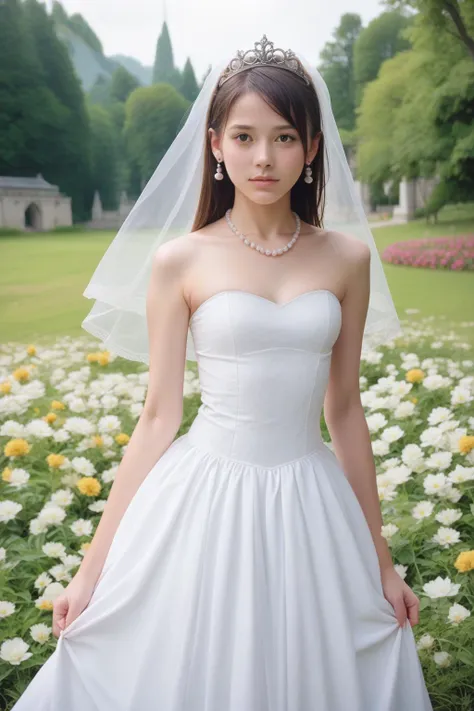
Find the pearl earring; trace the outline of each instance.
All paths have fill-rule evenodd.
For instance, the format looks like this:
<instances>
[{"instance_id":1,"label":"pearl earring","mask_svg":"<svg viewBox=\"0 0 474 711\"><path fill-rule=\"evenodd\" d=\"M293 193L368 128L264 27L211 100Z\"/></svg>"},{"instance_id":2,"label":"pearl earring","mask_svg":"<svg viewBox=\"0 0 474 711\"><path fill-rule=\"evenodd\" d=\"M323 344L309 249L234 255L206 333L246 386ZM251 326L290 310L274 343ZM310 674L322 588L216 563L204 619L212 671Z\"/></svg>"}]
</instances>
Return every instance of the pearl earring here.
<instances>
[{"instance_id":1,"label":"pearl earring","mask_svg":"<svg viewBox=\"0 0 474 711\"><path fill-rule=\"evenodd\" d=\"M309 164L308 164L305 169L305 173L306 173L304 180L307 184L313 183L312 170Z\"/></svg>"},{"instance_id":2,"label":"pearl earring","mask_svg":"<svg viewBox=\"0 0 474 711\"><path fill-rule=\"evenodd\" d=\"M214 174L214 178L219 181L223 180L224 177L222 171L221 162L218 161L217 164L217 172Z\"/></svg>"}]
</instances>

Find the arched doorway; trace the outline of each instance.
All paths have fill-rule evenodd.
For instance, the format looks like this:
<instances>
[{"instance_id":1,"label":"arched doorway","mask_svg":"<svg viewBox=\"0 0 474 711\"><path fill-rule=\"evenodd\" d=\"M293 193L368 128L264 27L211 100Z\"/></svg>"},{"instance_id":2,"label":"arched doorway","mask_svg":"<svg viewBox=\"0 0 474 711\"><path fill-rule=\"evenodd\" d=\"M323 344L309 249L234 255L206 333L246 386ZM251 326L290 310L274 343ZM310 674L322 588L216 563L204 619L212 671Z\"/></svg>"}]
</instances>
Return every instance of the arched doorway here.
<instances>
[{"instance_id":1,"label":"arched doorway","mask_svg":"<svg viewBox=\"0 0 474 711\"><path fill-rule=\"evenodd\" d=\"M40 209L37 204L32 203L25 209L25 229L40 230L42 229L42 217Z\"/></svg>"}]
</instances>

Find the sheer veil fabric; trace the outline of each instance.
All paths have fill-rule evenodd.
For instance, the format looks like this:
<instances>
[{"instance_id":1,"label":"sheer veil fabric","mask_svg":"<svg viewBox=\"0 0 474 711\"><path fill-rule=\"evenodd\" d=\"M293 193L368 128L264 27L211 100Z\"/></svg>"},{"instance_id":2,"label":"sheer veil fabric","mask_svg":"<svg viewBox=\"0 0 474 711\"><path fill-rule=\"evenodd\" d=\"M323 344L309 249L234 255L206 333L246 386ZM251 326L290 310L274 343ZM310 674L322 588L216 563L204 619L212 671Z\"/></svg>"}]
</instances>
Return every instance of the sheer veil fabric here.
<instances>
[{"instance_id":1,"label":"sheer veil fabric","mask_svg":"<svg viewBox=\"0 0 474 711\"><path fill-rule=\"evenodd\" d=\"M189 233L193 223L200 193L204 161L207 111L220 76L234 55L229 55L217 62L210 71L183 125L95 270L84 293L85 298L96 300L81 326L102 341L106 347L120 356L148 364L149 356L146 314L146 297L153 255L162 244L178 236ZM341 141L332 110L329 92L320 72L301 54L296 54L314 84L320 103L325 147L326 198L324 216L324 228L348 233L366 243L371 248L370 298L363 339L363 352L401 334L401 328L381 262ZM191 330L188 329L186 355L189 360L197 360Z\"/></svg>"}]
</instances>

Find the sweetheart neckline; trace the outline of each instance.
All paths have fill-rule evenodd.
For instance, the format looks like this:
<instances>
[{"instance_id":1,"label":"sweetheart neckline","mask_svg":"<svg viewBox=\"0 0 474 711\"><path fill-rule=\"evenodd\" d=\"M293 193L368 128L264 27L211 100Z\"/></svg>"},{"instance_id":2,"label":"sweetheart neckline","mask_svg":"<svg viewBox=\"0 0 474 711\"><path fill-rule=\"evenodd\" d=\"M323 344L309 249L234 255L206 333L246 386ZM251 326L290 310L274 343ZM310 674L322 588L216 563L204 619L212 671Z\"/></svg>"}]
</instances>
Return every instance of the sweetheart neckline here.
<instances>
[{"instance_id":1,"label":"sweetheart neckline","mask_svg":"<svg viewBox=\"0 0 474 711\"><path fill-rule=\"evenodd\" d=\"M341 303L338 296L332 290L320 288L302 292L289 300L284 302L277 302L250 291L235 289L228 289L219 291L213 294L200 303L190 318L189 323L190 327L194 319L204 306L216 298L223 295L235 293L241 294L259 299L268 303L277 308L282 308L305 296L321 293L326 293L335 298L341 308Z\"/></svg>"}]
</instances>

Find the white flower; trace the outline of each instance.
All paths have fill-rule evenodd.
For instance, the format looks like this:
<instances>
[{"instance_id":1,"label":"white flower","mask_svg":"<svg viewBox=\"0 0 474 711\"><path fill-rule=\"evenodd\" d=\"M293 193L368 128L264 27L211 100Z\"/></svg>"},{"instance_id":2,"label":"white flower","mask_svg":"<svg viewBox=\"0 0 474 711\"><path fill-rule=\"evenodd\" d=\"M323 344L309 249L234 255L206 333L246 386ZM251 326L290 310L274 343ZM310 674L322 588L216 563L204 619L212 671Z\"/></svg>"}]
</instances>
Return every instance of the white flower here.
<instances>
[{"instance_id":1,"label":"white flower","mask_svg":"<svg viewBox=\"0 0 474 711\"><path fill-rule=\"evenodd\" d=\"M428 421L430 425L434 426L446 421L453 417L453 413L450 409L443 407L435 407L430 413L428 417Z\"/></svg>"},{"instance_id":2,"label":"white flower","mask_svg":"<svg viewBox=\"0 0 474 711\"><path fill-rule=\"evenodd\" d=\"M435 641L433 637L429 634L425 632L420 638L417 643L417 649L422 650L430 649L433 645Z\"/></svg>"},{"instance_id":3,"label":"white flower","mask_svg":"<svg viewBox=\"0 0 474 711\"><path fill-rule=\"evenodd\" d=\"M468 389L459 386L454 388L451 394L451 403L453 406L467 403L472 401L472 397Z\"/></svg>"},{"instance_id":4,"label":"white flower","mask_svg":"<svg viewBox=\"0 0 474 711\"><path fill-rule=\"evenodd\" d=\"M469 610L460 604L455 603L449 608L448 615L448 621L455 625L457 625L466 619L471 614Z\"/></svg>"},{"instance_id":5,"label":"white flower","mask_svg":"<svg viewBox=\"0 0 474 711\"><path fill-rule=\"evenodd\" d=\"M80 474L87 476L93 476L96 472L95 467L92 462L85 457L74 457L71 462L71 465L74 471Z\"/></svg>"},{"instance_id":6,"label":"white flower","mask_svg":"<svg viewBox=\"0 0 474 711\"><path fill-rule=\"evenodd\" d=\"M366 419L367 424L369 432L373 433L383 428L387 424L387 420L385 416L381 413L376 413L369 415Z\"/></svg>"},{"instance_id":7,"label":"white flower","mask_svg":"<svg viewBox=\"0 0 474 711\"><path fill-rule=\"evenodd\" d=\"M38 623L30 627L30 633L34 641L38 643L43 644L49 640L52 630L52 628L43 623Z\"/></svg>"},{"instance_id":8,"label":"white flower","mask_svg":"<svg viewBox=\"0 0 474 711\"><path fill-rule=\"evenodd\" d=\"M48 572L52 575L55 580L60 581L65 581L69 582L71 579L68 569L62 563L54 566L50 568Z\"/></svg>"},{"instance_id":9,"label":"white flower","mask_svg":"<svg viewBox=\"0 0 474 711\"><path fill-rule=\"evenodd\" d=\"M399 529L395 524L389 523L390 524L382 525L381 530L381 535L389 542L392 537Z\"/></svg>"},{"instance_id":10,"label":"white flower","mask_svg":"<svg viewBox=\"0 0 474 711\"><path fill-rule=\"evenodd\" d=\"M47 542L42 547L42 552L49 557L56 558L60 558L66 554L66 549L63 543L55 542Z\"/></svg>"},{"instance_id":11,"label":"white flower","mask_svg":"<svg viewBox=\"0 0 474 711\"><path fill-rule=\"evenodd\" d=\"M0 435L5 436L11 438L23 438L25 434L25 426L17 421L12 420L8 420L0 426Z\"/></svg>"},{"instance_id":12,"label":"white flower","mask_svg":"<svg viewBox=\"0 0 474 711\"><path fill-rule=\"evenodd\" d=\"M386 475L389 481L395 485L399 485L405 483L409 480L411 476L411 472L409 468L403 464L396 467L391 468L386 471Z\"/></svg>"},{"instance_id":13,"label":"white flower","mask_svg":"<svg viewBox=\"0 0 474 711\"><path fill-rule=\"evenodd\" d=\"M120 420L117 416L113 415L109 415L103 417L99 419L98 425L98 429L100 433L121 432L122 428Z\"/></svg>"},{"instance_id":14,"label":"white flower","mask_svg":"<svg viewBox=\"0 0 474 711\"><path fill-rule=\"evenodd\" d=\"M30 474L26 470L19 468L15 468L11 470L10 478L7 484L16 488L23 488L28 482L30 478Z\"/></svg>"},{"instance_id":15,"label":"white flower","mask_svg":"<svg viewBox=\"0 0 474 711\"><path fill-rule=\"evenodd\" d=\"M100 499L99 499L90 504L88 507L89 510L95 513L99 513L103 512L104 509L106 504L106 500Z\"/></svg>"},{"instance_id":16,"label":"white flower","mask_svg":"<svg viewBox=\"0 0 474 711\"><path fill-rule=\"evenodd\" d=\"M53 603L55 599L64 592L65 588L61 583L57 582L52 582L46 587L42 596L42 600L47 600Z\"/></svg>"},{"instance_id":17,"label":"white flower","mask_svg":"<svg viewBox=\"0 0 474 711\"><path fill-rule=\"evenodd\" d=\"M405 579L407 574L408 566L406 566L399 564L395 564L394 567L399 576L403 579Z\"/></svg>"},{"instance_id":18,"label":"white flower","mask_svg":"<svg viewBox=\"0 0 474 711\"><path fill-rule=\"evenodd\" d=\"M401 457L404 464L414 471L418 473L425 470L424 458L424 454L422 450L419 445L413 443L407 445L403 448Z\"/></svg>"},{"instance_id":19,"label":"white flower","mask_svg":"<svg viewBox=\"0 0 474 711\"><path fill-rule=\"evenodd\" d=\"M415 404L410 401L404 401L397 406L394 411L393 416L397 419L404 419L408 417L412 416L415 409Z\"/></svg>"},{"instance_id":20,"label":"white flower","mask_svg":"<svg viewBox=\"0 0 474 711\"><path fill-rule=\"evenodd\" d=\"M428 500L419 502L413 507L412 512L413 517L418 520L429 517L433 512L434 508L434 504Z\"/></svg>"},{"instance_id":21,"label":"white flower","mask_svg":"<svg viewBox=\"0 0 474 711\"><path fill-rule=\"evenodd\" d=\"M66 430L72 434L89 435L93 433L95 429L94 425L90 421L85 418L79 417L68 417L63 426L65 430Z\"/></svg>"},{"instance_id":22,"label":"white flower","mask_svg":"<svg viewBox=\"0 0 474 711\"><path fill-rule=\"evenodd\" d=\"M19 637L14 638L5 640L0 647L0 658L13 665L18 665L33 655L27 651L30 646Z\"/></svg>"},{"instance_id":23,"label":"white flower","mask_svg":"<svg viewBox=\"0 0 474 711\"><path fill-rule=\"evenodd\" d=\"M441 428L437 427L431 427L424 430L421 434L420 439L420 443L421 447L429 447L440 448L444 445L445 439L445 435Z\"/></svg>"},{"instance_id":24,"label":"white flower","mask_svg":"<svg viewBox=\"0 0 474 711\"><path fill-rule=\"evenodd\" d=\"M108 469L103 471L100 476L101 476L102 481L107 484L114 481L119 465L114 465L116 466L111 467Z\"/></svg>"},{"instance_id":25,"label":"white flower","mask_svg":"<svg viewBox=\"0 0 474 711\"><path fill-rule=\"evenodd\" d=\"M0 501L0 522L7 522L14 519L19 512L23 509L22 505L16 502L9 500Z\"/></svg>"},{"instance_id":26,"label":"white flower","mask_svg":"<svg viewBox=\"0 0 474 711\"><path fill-rule=\"evenodd\" d=\"M116 408L119 404L119 399L114 395L106 394L108 395L104 395L101 399L101 405L104 409L109 410Z\"/></svg>"},{"instance_id":27,"label":"white flower","mask_svg":"<svg viewBox=\"0 0 474 711\"><path fill-rule=\"evenodd\" d=\"M53 440L56 442L61 443L67 441L71 439L71 436L68 431L64 429L60 429L60 430L55 431L53 435Z\"/></svg>"},{"instance_id":28,"label":"white flower","mask_svg":"<svg viewBox=\"0 0 474 711\"><path fill-rule=\"evenodd\" d=\"M432 375L427 375L422 382L423 387L429 390L436 390L445 387L449 386L449 379L442 376L438 374L434 374Z\"/></svg>"},{"instance_id":29,"label":"white flower","mask_svg":"<svg viewBox=\"0 0 474 711\"><path fill-rule=\"evenodd\" d=\"M71 531L78 537L91 535L92 531L92 522L88 520L82 519L78 519L70 525Z\"/></svg>"},{"instance_id":30,"label":"white flower","mask_svg":"<svg viewBox=\"0 0 474 711\"><path fill-rule=\"evenodd\" d=\"M372 441L372 450L374 455L379 456L383 456L389 453L389 444L381 439Z\"/></svg>"},{"instance_id":31,"label":"white flower","mask_svg":"<svg viewBox=\"0 0 474 711\"><path fill-rule=\"evenodd\" d=\"M62 557L62 562L66 568L70 569L80 565L81 561L81 557L75 554L70 554Z\"/></svg>"},{"instance_id":32,"label":"white flower","mask_svg":"<svg viewBox=\"0 0 474 711\"><path fill-rule=\"evenodd\" d=\"M448 525L454 523L462 517L462 512L457 509L448 508L450 509L444 509L435 515L435 519L440 523L444 525Z\"/></svg>"},{"instance_id":33,"label":"white flower","mask_svg":"<svg viewBox=\"0 0 474 711\"><path fill-rule=\"evenodd\" d=\"M34 583L34 585L36 589L41 590L45 588L52 582L53 582L52 578L45 572L42 572L36 579Z\"/></svg>"},{"instance_id":34,"label":"white flower","mask_svg":"<svg viewBox=\"0 0 474 711\"><path fill-rule=\"evenodd\" d=\"M53 429L51 427L48 423L41 419L34 419L26 424L25 429L26 435L34 437L41 439L51 437L53 433Z\"/></svg>"},{"instance_id":35,"label":"white flower","mask_svg":"<svg viewBox=\"0 0 474 711\"><path fill-rule=\"evenodd\" d=\"M64 518L66 517L66 513L62 507L52 504L50 505L45 505L38 515L39 522L45 525L58 525L63 522Z\"/></svg>"},{"instance_id":36,"label":"white flower","mask_svg":"<svg viewBox=\"0 0 474 711\"><path fill-rule=\"evenodd\" d=\"M75 472L71 472L66 474L61 477L61 482L64 486L72 488L74 488L79 480L81 479L81 475Z\"/></svg>"},{"instance_id":37,"label":"white flower","mask_svg":"<svg viewBox=\"0 0 474 711\"><path fill-rule=\"evenodd\" d=\"M0 563L4 562L6 559L6 551L4 547L0 547Z\"/></svg>"},{"instance_id":38,"label":"white flower","mask_svg":"<svg viewBox=\"0 0 474 711\"><path fill-rule=\"evenodd\" d=\"M432 599L453 596L457 594L461 585L453 583L449 577L443 578L439 575L437 578L424 584L423 587L424 592Z\"/></svg>"},{"instance_id":39,"label":"white flower","mask_svg":"<svg viewBox=\"0 0 474 711\"><path fill-rule=\"evenodd\" d=\"M453 483L462 483L474 480L474 467L468 467L458 464L452 472L448 476L449 481Z\"/></svg>"},{"instance_id":40,"label":"white flower","mask_svg":"<svg viewBox=\"0 0 474 711\"><path fill-rule=\"evenodd\" d=\"M440 527L436 533L431 540L436 543L442 546L440 547L446 548L459 542L460 538L460 533L454 529L449 527Z\"/></svg>"},{"instance_id":41,"label":"white flower","mask_svg":"<svg viewBox=\"0 0 474 711\"><path fill-rule=\"evenodd\" d=\"M48 530L48 524L38 518L31 519L29 523L29 530L32 535L40 535Z\"/></svg>"},{"instance_id":42,"label":"white flower","mask_svg":"<svg viewBox=\"0 0 474 711\"><path fill-rule=\"evenodd\" d=\"M426 464L428 468L435 469L439 469L443 470L448 468L451 464L453 456L451 452L443 451L435 452L426 459Z\"/></svg>"},{"instance_id":43,"label":"white flower","mask_svg":"<svg viewBox=\"0 0 474 711\"><path fill-rule=\"evenodd\" d=\"M451 655L448 653L443 651L439 651L434 653L433 658L436 664L440 667L448 667L451 663Z\"/></svg>"},{"instance_id":44,"label":"white flower","mask_svg":"<svg viewBox=\"0 0 474 711\"><path fill-rule=\"evenodd\" d=\"M61 507L65 507L71 504L74 499L74 495L70 489L58 489L51 495L50 502L56 505Z\"/></svg>"},{"instance_id":45,"label":"white flower","mask_svg":"<svg viewBox=\"0 0 474 711\"><path fill-rule=\"evenodd\" d=\"M11 602L3 600L0 600L0 618L4 618L9 616L15 612L15 604Z\"/></svg>"},{"instance_id":46,"label":"white flower","mask_svg":"<svg viewBox=\"0 0 474 711\"><path fill-rule=\"evenodd\" d=\"M448 480L444 474L440 473L441 474L430 474L425 477L423 483L424 489L427 494L438 494L444 490L448 484Z\"/></svg>"}]
</instances>

